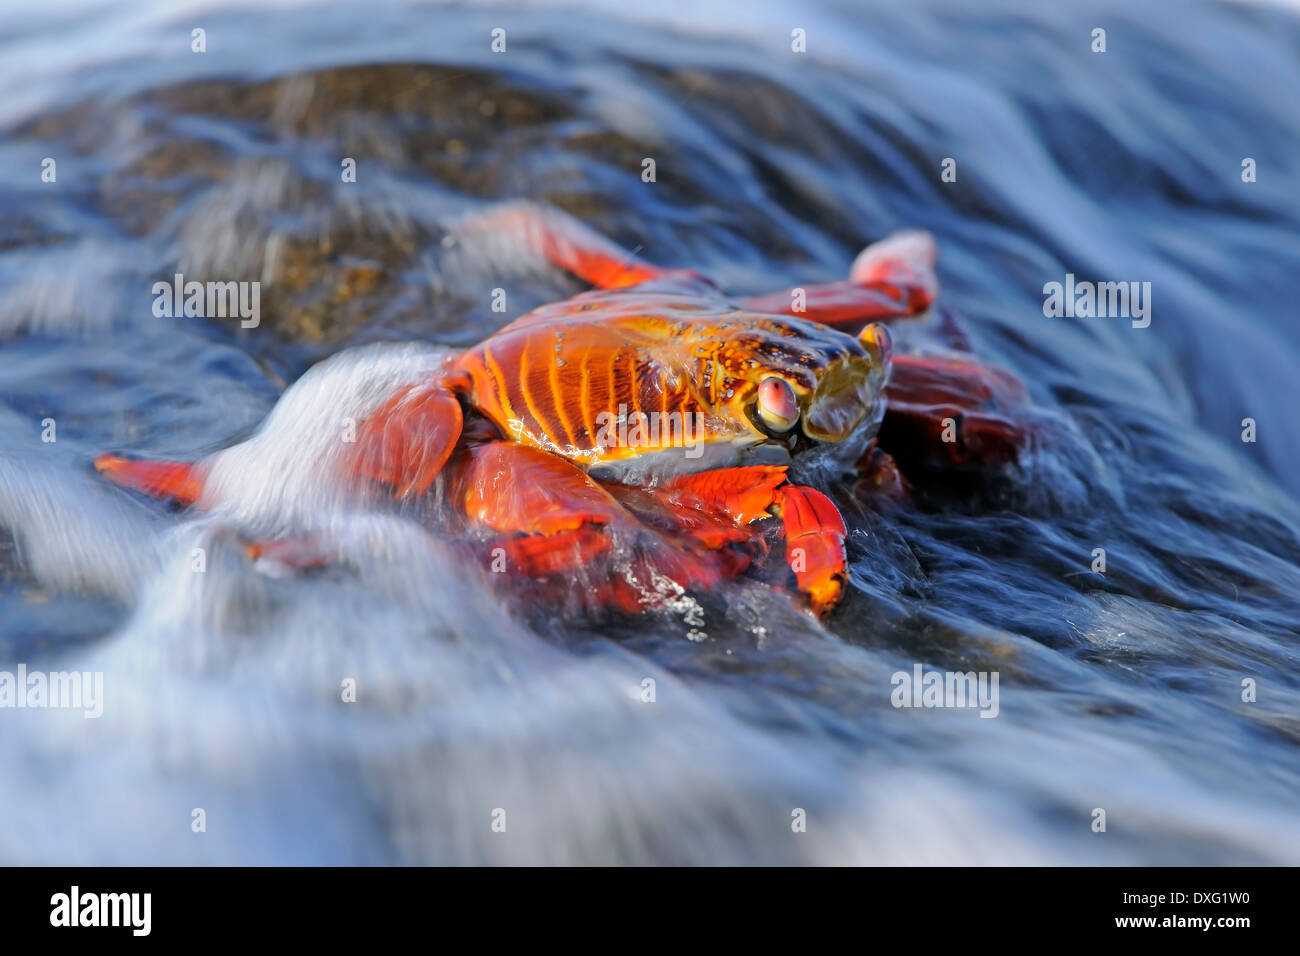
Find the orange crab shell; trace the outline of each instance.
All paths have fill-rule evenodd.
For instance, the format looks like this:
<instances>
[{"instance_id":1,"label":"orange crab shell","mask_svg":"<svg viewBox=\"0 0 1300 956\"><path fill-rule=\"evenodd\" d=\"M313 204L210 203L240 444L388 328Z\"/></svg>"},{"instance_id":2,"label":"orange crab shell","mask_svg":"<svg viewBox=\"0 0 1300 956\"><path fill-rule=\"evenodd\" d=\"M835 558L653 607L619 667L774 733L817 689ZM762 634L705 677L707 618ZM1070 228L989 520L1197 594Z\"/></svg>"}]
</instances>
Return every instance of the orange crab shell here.
<instances>
[{"instance_id":1,"label":"orange crab shell","mask_svg":"<svg viewBox=\"0 0 1300 956\"><path fill-rule=\"evenodd\" d=\"M691 295L594 292L531 313L461 355L454 365L460 377L452 383L470 405L513 440L552 452L586 467L631 459L648 452L711 447L710 463L763 443L788 447L795 437L773 433L754 413L760 384L774 375L790 385L798 405L806 439L838 442L874 413L886 377L890 352L888 332L873 324L858 338L796 317L753 314ZM677 470L699 470L683 463Z\"/></svg>"}]
</instances>

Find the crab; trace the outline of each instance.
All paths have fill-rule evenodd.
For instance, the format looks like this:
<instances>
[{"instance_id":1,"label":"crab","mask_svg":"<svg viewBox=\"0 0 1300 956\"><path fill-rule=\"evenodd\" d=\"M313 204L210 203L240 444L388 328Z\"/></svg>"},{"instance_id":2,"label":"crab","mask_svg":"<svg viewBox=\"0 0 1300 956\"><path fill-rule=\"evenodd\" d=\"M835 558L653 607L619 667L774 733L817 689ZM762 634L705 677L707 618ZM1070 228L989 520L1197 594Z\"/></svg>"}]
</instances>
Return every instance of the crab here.
<instances>
[{"instance_id":1,"label":"crab","mask_svg":"<svg viewBox=\"0 0 1300 956\"><path fill-rule=\"evenodd\" d=\"M532 581L562 583L580 571L607 600L634 612L645 600L634 585L637 574L670 578L680 589L706 588L764 563L773 538L784 540L785 574L815 615L827 615L846 591L846 524L826 491L792 479L792 470L828 487L840 476L855 476L854 494L896 501L909 495L909 480L898 465L957 470L1014 463L1026 439L1016 414L1025 392L1011 374L983 366L958 348L942 354L896 354L888 324L934 315L936 248L928 233L904 232L869 246L855 260L846 280L733 301L696 271L660 268L638 258L561 212L535 204L510 204L479 215L461 234L503 232L595 288L527 313L463 352L447 356L434 374L389 396L363 421L342 465L352 479L377 484L399 502L436 495L450 513L445 528L477 553ZM95 459L95 467L115 484L186 505L202 504L206 464L140 460L107 453ZM250 543L250 554L289 557L303 551L283 542Z\"/></svg>"}]
</instances>

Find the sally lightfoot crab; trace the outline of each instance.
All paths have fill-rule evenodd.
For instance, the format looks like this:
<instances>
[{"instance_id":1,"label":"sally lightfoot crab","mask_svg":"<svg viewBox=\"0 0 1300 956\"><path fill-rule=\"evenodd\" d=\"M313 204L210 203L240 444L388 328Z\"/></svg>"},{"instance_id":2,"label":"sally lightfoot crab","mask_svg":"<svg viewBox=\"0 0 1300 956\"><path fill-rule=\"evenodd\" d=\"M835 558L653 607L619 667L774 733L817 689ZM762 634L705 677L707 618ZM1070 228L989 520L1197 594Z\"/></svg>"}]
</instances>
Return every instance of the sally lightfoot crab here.
<instances>
[{"instance_id":1,"label":"sally lightfoot crab","mask_svg":"<svg viewBox=\"0 0 1300 956\"><path fill-rule=\"evenodd\" d=\"M462 236L501 229L595 289L530 312L466 351L447 357L436 373L387 397L361 422L355 442L343 457L341 480L381 483L399 501L439 493L449 510L444 527L468 548L531 580L555 581L579 569L598 580L602 599L634 611L645 602L637 575L666 577L682 588L703 588L741 574L765 557L773 530L782 539L789 572L815 614L832 610L846 587L845 523L827 493L789 478L792 462L822 483L856 472L858 493L899 498L909 489L898 460L955 469L1014 461L1025 439L1014 413L1025 397L1016 379L951 350L943 356L894 354L887 322L920 317L937 296L934 243L926 233L901 233L868 247L854 262L847 280L734 301L693 270L665 270L633 257L576 221L550 208L518 203L496 208L463 226ZM94 464L110 481L152 495L203 506L211 458L190 465L101 455ZM251 545L253 553L309 564L311 549L291 540Z\"/></svg>"}]
</instances>

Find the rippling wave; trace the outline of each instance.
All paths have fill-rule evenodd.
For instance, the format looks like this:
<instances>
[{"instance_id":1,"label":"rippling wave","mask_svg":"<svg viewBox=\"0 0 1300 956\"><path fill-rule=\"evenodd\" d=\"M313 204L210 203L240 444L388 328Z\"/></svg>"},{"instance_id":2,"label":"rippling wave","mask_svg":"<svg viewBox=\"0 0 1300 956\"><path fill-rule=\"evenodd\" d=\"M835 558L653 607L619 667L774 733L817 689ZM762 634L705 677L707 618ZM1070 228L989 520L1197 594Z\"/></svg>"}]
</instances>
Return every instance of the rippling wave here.
<instances>
[{"instance_id":1,"label":"rippling wave","mask_svg":"<svg viewBox=\"0 0 1300 956\"><path fill-rule=\"evenodd\" d=\"M735 862L1300 863L1300 507L1300 427L1293 411L1300 342L1293 290L1300 250L1300 19L1281 7L1216 3L828 3L664 4L629 12L618 6L270 4L262 8L76 3L42 21L0 11L0 168L31 172L0 179L0 667L103 672L103 717L61 710L1 710L0 860L37 863ZM599 620L508 602L419 521L326 482L318 461L333 424L514 316L579 288L507 243L456 242L454 224L467 213L516 197L553 203L660 265L701 269L738 294L839 279L863 245L901 227L929 229L939 241L943 302L962 316L977 354L1018 374L1034 396L1035 443L1023 469L973 503L848 513L852 594L824 626L757 581L631 619ZM106 449L191 461L248 440L219 459L220 507L172 511L102 484L89 462ZM262 323L155 317L150 289L179 272L198 279L262 281ZM891 675L915 667L1000 674L999 715L891 707ZM1044 286L1069 274L1082 280L1150 282L1152 322L1044 316ZM283 574L246 560L247 535L323 528L344 558L319 574ZM487 289L508 289L509 315L492 313ZM340 158L358 159L357 183L340 183ZM509 840L490 829L495 808L509 812ZM192 27L207 30L207 53L190 52ZM792 808L808 812L807 833L791 834ZM57 183L40 182L43 158L57 159ZM490 51L492 28L507 30L507 52ZM642 158L656 158L657 182L641 182ZM1091 52L1093 28L1107 30L1107 52ZM806 31L807 54L790 51L794 28ZM193 809L206 810L207 833L191 832Z\"/></svg>"}]
</instances>

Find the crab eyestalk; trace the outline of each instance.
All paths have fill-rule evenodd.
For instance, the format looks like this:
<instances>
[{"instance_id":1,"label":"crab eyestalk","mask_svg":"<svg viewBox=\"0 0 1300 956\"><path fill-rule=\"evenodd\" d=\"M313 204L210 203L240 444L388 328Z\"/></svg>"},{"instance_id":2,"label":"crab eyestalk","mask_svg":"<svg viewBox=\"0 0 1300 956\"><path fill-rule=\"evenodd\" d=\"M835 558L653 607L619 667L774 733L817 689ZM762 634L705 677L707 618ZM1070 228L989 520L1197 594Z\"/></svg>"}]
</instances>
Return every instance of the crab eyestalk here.
<instances>
[{"instance_id":1,"label":"crab eyestalk","mask_svg":"<svg viewBox=\"0 0 1300 956\"><path fill-rule=\"evenodd\" d=\"M865 327L858 337L866 355L847 354L828 367L819 378L804 419L803 432L814 441L833 443L843 441L874 413L887 378L892 347L889 333L883 325L874 323Z\"/></svg>"},{"instance_id":2,"label":"crab eyestalk","mask_svg":"<svg viewBox=\"0 0 1300 956\"><path fill-rule=\"evenodd\" d=\"M787 432L796 424L800 413L797 400L793 390L788 382L776 376L770 376L761 382L758 389L757 411L760 418L764 424L778 434Z\"/></svg>"}]
</instances>

